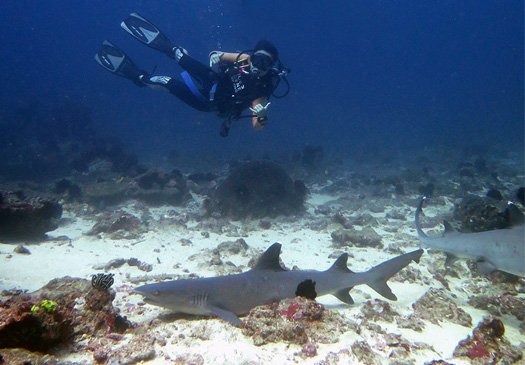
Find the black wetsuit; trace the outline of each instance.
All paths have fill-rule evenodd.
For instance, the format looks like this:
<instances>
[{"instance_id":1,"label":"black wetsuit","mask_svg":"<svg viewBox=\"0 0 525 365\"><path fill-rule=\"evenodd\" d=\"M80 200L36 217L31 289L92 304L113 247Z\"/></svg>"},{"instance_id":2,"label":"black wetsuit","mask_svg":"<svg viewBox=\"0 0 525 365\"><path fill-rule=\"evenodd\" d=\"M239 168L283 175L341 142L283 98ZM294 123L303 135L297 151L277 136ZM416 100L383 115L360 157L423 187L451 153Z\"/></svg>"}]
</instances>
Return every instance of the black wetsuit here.
<instances>
[{"instance_id":1,"label":"black wetsuit","mask_svg":"<svg viewBox=\"0 0 525 365\"><path fill-rule=\"evenodd\" d=\"M271 72L260 78L249 72L242 71L234 67L227 68L220 73L216 72L210 68L187 55L183 55L177 63L191 76L196 89L192 90L186 82L171 78L169 82L163 86L171 93L190 106L200 111L211 112L216 112L220 118L238 117L247 108L251 106L252 101L261 97L269 98L279 81L279 77ZM215 85L215 91L212 96L210 92Z\"/></svg>"}]
</instances>

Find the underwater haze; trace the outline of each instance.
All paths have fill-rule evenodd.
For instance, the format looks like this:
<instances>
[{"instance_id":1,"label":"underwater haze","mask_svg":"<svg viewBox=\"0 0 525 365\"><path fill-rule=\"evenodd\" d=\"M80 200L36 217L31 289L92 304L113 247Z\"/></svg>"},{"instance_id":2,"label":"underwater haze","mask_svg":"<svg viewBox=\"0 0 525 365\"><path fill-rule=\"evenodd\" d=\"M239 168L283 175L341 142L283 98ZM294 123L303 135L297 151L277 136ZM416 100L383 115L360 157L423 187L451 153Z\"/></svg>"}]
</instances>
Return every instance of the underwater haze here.
<instances>
[{"instance_id":1,"label":"underwater haze","mask_svg":"<svg viewBox=\"0 0 525 365\"><path fill-rule=\"evenodd\" d=\"M228 159L237 156L288 153L309 144L344 153L398 150L438 145L463 147L468 145L505 146L522 154L524 135L523 0L495 1L464 0L426 1L343 1L317 2L264 0L109 1L24 1L5 0L0 3L0 40L2 44L0 102L0 125L6 130L20 121L21 110L37 119L55 107L66 104L80 105L90 112L90 129L74 126L78 133L91 133L116 137L142 160L162 160L170 151ZM228 138L219 137L220 119L212 113L195 111L171 95L137 87L129 81L106 72L93 59L103 39L108 39L126 51L141 68L163 75L179 76L181 69L174 61L136 41L120 28L120 23L130 12L137 12L152 21L177 44L187 49L191 55L205 63L210 50L237 51L251 49L260 38L268 39L278 47L282 61L290 70L290 93L283 99L272 98L267 129L256 133L245 119L235 123ZM47 125L43 116L34 128L61 129L60 124ZM278 91L286 91L283 83Z\"/></svg>"},{"instance_id":2,"label":"underwater haze","mask_svg":"<svg viewBox=\"0 0 525 365\"><path fill-rule=\"evenodd\" d=\"M525 139L524 106L524 0L0 0L0 364L282 364L525 364ZM267 126L257 131L257 122L264 121L264 98L271 93ZM242 108L244 118L233 121L229 131L220 116L237 116ZM217 113L195 110L174 95L154 89L166 89L202 110L216 109ZM190 87L181 65L202 89ZM251 56L242 62L233 62L237 53ZM215 83L214 101L207 99ZM206 67L215 59L218 69Z\"/></svg>"}]
</instances>

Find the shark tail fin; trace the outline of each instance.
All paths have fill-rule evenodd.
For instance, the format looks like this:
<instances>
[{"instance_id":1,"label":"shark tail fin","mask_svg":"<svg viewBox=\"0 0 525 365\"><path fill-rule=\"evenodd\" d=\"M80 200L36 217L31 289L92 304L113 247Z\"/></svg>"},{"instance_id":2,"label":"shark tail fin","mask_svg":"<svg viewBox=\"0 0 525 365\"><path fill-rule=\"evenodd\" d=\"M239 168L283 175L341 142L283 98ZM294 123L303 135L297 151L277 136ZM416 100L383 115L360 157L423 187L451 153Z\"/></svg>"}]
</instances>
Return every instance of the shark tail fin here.
<instances>
[{"instance_id":1,"label":"shark tail fin","mask_svg":"<svg viewBox=\"0 0 525 365\"><path fill-rule=\"evenodd\" d=\"M395 257L374 267L365 273L369 275L369 277L366 284L369 286L385 298L395 301L397 298L386 282L393 276L408 265L412 261L418 262L424 250L420 249L415 251Z\"/></svg>"}]
</instances>

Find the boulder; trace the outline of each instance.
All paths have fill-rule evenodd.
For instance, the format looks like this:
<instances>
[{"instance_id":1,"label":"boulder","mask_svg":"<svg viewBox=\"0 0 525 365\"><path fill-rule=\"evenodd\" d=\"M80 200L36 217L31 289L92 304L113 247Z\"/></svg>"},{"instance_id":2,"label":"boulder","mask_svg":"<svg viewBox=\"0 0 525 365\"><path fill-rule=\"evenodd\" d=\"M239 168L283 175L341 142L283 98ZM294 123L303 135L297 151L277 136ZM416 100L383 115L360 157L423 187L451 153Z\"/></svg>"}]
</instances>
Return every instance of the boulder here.
<instances>
[{"instance_id":1,"label":"boulder","mask_svg":"<svg viewBox=\"0 0 525 365\"><path fill-rule=\"evenodd\" d=\"M62 215L62 209L61 205L55 202L38 197L31 198L27 198L20 192L0 191L0 240L11 241L34 240L40 240L45 238L45 233L53 230L58 227L58 221Z\"/></svg>"},{"instance_id":2,"label":"boulder","mask_svg":"<svg viewBox=\"0 0 525 365\"><path fill-rule=\"evenodd\" d=\"M237 167L220 183L210 199L206 201L205 206L209 214L216 213L235 219L273 217L280 215L288 215L301 213L304 209L304 203L307 194L307 190L303 182L291 178L283 168L276 164L268 161L251 161Z\"/></svg>"}]
</instances>

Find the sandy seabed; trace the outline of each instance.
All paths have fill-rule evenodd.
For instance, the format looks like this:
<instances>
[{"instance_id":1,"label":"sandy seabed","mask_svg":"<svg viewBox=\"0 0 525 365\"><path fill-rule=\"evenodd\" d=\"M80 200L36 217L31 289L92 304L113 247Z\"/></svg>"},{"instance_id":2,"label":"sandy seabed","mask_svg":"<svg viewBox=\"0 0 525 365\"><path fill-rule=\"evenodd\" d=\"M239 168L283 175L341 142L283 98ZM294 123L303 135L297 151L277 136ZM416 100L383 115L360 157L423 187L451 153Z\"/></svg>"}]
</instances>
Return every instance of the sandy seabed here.
<instances>
[{"instance_id":1,"label":"sandy seabed","mask_svg":"<svg viewBox=\"0 0 525 365\"><path fill-rule=\"evenodd\" d=\"M26 245L32 254L26 255L13 253L14 245L0 243L0 290L20 289L30 291L37 290L52 279L67 276L89 279L92 274L103 272L100 268L112 260L135 258L152 265L149 273L127 264L108 270L116 276L113 288L118 294L113 304L137 327L123 335L122 344L146 332L158 339L152 346L155 352L154 357L139 363L150 364L189 363L222 364L341 364L362 363L350 349L356 341L366 341L375 354L375 362L389 364L393 344L384 343L384 337L374 332L372 326L365 326L359 331L344 332L336 343L318 343L315 357L304 356L301 344L273 343L257 346L242 331L219 319L181 316L169 317L164 309L144 304L140 296L132 293L132 288L166 274L184 277L190 274L206 277L248 270L248 262L275 242L282 242L282 260L288 268L326 270L340 253L349 252L348 267L355 272L364 271L392 257L419 248L413 218L418 196L414 195L399 199L391 192L384 198L366 198L354 210L344 206L345 196L323 193L323 186L312 184L304 215L297 217L278 217L270 220L270 228L261 228L258 221L233 221L221 230L208 230L205 235L201 222L190 218L181 225L177 218L199 209L199 196L193 195L195 203L184 207L165 207L147 208L153 225L137 239L112 239L103 234L92 236L86 235L96 222L95 216L78 214L65 208L63 222L57 230L48 233L49 239L43 243ZM472 274L465 261L456 264L459 277L446 276L449 289L445 290L457 305L472 317L472 325L468 327L453 323L442 317L437 324L426 320L422 331L399 327L395 322L373 320L383 331L401 336L407 343L425 346L413 346L408 358L395 363L420 364L440 359L456 364L470 364L467 358L454 358L453 353L458 343L469 336L478 323L490 313L467 304L473 290L492 286L489 278ZM408 275L395 276L389 283L399 301L387 301L393 310L404 317L414 312L412 305L431 288L443 289L444 285L431 271L443 264L444 254L431 252L424 254L419 264L411 263L405 270L413 273L414 280L405 280ZM345 212L348 217L371 216L378 222L373 228L380 236L384 247L336 247L330 234L338 228L326 210ZM355 305L346 305L330 295L317 298L329 311L336 311L353 323L359 324L363 319L362 307L368 301L382 298L370 288L363 286L352 289ZM525 348L525 336L520 330L521 323L513 315L501 315L501 319L505 325L505 337L512 345ZM211 265L212 251L221 243L243 238L250 247L246 253L234 254L220 253L220 264ZM444 198L439 205L430 205L425 209L426 219L435 222L453 208L453 201ZM62 360L83 363L94 363L91 351L64 353L58 354ZM117 208L138 215L136 202L129 202ZM430 233L438 234L440 227L438 223L434 228L426 226ZM331 220L318 230L316 222ZM368 209L372 206L382 205L385 209Z\"/></svg>"}]
</instances>

